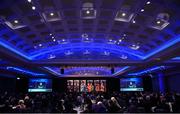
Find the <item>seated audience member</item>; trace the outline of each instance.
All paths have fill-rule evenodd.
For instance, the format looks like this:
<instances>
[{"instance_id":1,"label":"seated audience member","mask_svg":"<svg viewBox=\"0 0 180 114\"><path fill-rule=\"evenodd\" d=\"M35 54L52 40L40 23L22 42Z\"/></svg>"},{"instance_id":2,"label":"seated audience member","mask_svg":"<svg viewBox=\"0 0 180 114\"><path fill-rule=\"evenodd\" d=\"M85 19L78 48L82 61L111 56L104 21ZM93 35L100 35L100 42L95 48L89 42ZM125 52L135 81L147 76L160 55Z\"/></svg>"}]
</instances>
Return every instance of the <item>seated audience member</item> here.
<instances>
[{"instance_id":1,"label":"seated audience member","mask_svg":"<svg viewBox=\"0 0 180 114\"><path fill-rule=\"evenodd\" d=\"M18 105L17 104L16 109L25 109L26 107L25 103L24 105L24 100L19 100Z\"/></svg>"},{"instance_id":2,"label":"seated audience member","mask_svg":"<svg viewBox=\"0 0 180 114\"><path fill-rule=\"evenodd\" d=\"M96 113L103 113L107 112L107 110L104 104L100 101L97 103L97 108L98 106Z\"/></svg>"},{"instance_id":3,"label":"seated audience member","mask_svg":"<svg viewBox=\"0 0 180 114\"><path fill-rule=\"evenodd\" d=\"M111 97L111 98L108 103L110 104L108 104L109 106L109 112L111 112L115 113L120 111L121 107L115 98L116 97Z\"/></svg>"},{"instance_id":4,"label":"seated audience member","mask_svg":"<svg viewBox=\"0 0 180 114\"><path fill-rule=\"evenodd\" d=\"M133 92L121 93L117 92L107 93L99 93L93 92L95 93L73 93L75 94L69 93L32 93L31 95L23 94L17 94L11 95L6 92L7 93L1 94L0 101L0 112L5 113L10 113L12 112L19 113L23 112L28 113L28 112L33 113L74 113L80 112L85 113L141 113L149 113L153 112L157 113L165 113L172 112L179 113L180 111L180 95L176 93L176 94L167 93L165 94L152 93L142 92ZM24 98L24 100L21 99Z\"/></svg>"},{"instance_id":5,"label":"seated audience member","mask_svg":"<svg viewBox=\"0 0 180 114\"><path fill-rule=\"evenodd\" d=\"M30 96L25 96L24 101L24 105L25 103L26 108L31 108L32 106L32 102L30 98L28 97Z\"/></svg>"}]
</instances>

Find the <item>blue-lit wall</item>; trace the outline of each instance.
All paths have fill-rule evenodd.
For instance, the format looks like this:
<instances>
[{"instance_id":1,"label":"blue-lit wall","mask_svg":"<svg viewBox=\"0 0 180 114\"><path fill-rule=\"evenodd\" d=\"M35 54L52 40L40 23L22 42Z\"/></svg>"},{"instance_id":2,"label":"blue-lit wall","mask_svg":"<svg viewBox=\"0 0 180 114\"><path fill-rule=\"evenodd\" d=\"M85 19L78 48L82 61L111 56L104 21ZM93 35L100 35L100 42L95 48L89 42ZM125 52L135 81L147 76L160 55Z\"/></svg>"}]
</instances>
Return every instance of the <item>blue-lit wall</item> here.
<instances>
[{"instance_id":1,"label":"blue-lit wall","mask_svg":"<svg viewBox=\"0 0 180 114\"><path fill-rule=\"evenodd\" d=\"M152 74L151 73L152 81L152 85L153 91L159 93L159 92L163 93L167 91L167 86L165 78L166 78L163 72L157 72Z\"/></svg>"},{"instance_id":2,"label":"blue-lit wall","mask_svg":"<svg viewBox=\"0 0 180 114\"><path fill-rule=\"evenodd\" d=\"M167 80L166 78L167 86L168 90L172 92L176 92L180 93L180 73L176 73L171 75L166 76Z\"/></svg>"},{"instance_id":3,"label":"blue-lit wall","mask_svg":"<svg viewBox=\"0 0 180 114\"><path fill-rule=\"evenodd\" d=\"M158 84L159 86L158 82L158 78L157 77L153 77L152 80L152 84L153 92L159 92L159 89Z\"/></svg>"},{"instance_id":4,"label":"blue-lit wall","mask_svg":"<svg viewBox=\"0 0 180 114\"><path fill-rule=\"evenodd\" d=\"M152 74L152 87L154 92L176 92L180 93L180 73L177 69L176 71L160 72L159 72Z\"/></svg>"}]
</instances>

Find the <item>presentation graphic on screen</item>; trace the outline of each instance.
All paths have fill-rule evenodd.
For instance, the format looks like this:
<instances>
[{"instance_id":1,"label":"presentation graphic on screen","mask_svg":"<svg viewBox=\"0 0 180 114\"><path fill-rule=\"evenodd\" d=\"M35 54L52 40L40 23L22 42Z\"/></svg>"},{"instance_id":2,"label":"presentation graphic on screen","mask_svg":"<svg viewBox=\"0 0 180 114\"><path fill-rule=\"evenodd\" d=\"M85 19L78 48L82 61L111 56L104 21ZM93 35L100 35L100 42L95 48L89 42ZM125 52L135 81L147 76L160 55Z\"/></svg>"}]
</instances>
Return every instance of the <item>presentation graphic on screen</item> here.
<instances>
[{"instance_id":1,"label":"presentation graphic on screen","mask_svg":"<svg viewBox=\"0 0 180 114\"><path fill-rule=\"evenodd\" d=\"M143 90L143 85L142 78L122 78L124 79L120 79L120 91L143 91L144 89Z\"/></svg>"},{"instance_id":2,"label":"presentation graphic on screen","mask_svg":"<svg viewBox=\"0 0 180 114\"><path fill-rule=\"evenodd\" d=\"M67 88L69 92L73 92L73 80L68 80L67 83Z\"/></svg>"},{"instance_id":3,"label":"presentation graphic on screen","mask_svg":"<svg viewBox=\"0 0 180 114\"><path fill-rule=\"evenodd\" d=\"M29 79L29 85L28 92L52 92L52 80L50 79Z\"/></svg>"},{"instance_id":4,"label":"presentation graphic on screen","mask_svg":"<svg viewBox=\"0 0 180 114\"><path fill-rule=\"evenodd\" d=\"M94 91L94 89L93 80L87 80L87 91L90 92Z\"/></svg>"},{"instance_id":5,"label":"presentation graphic on screen","mask_svg":"<svg viewBox=\"0 0 180 114\"><path fill-rule=\"evenodd\" d=\"M74 91L79 92L79 80L74 80Z\"/></svg>"},{"instance_id":6,"label":"presentation graphic on screen","mask_svg":"<svg viewBox=\"0 0 180 114\"><path fill-rule=\"evenodd\" d=\"M106 80L67 80L67 88L68 92L94 92L92 91L101 92L106 92Z\"/></svg>"},{"instance_id":7,"label":"presentation graphic on screen","mask_svg":"<svg viewBox=\"0 0 180 114\"><path fill-rule=\"evenodd\" d=\"M82 92L86 92L87 91L86 84L86 80L80 80L81 84L80 85L80 91Z\"/></svg>"}]
</instances>

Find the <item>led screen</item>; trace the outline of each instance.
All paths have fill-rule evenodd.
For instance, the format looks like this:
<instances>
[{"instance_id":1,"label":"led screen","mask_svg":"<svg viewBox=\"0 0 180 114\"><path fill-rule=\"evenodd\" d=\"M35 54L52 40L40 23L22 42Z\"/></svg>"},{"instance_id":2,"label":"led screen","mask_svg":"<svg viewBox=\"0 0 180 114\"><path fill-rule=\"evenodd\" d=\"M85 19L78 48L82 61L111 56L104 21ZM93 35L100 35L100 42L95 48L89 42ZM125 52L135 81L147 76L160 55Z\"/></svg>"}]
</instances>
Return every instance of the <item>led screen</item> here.
<instances>
[{"instance_id":1,"label":"led screen","mask_svg":"<svg viewBox=\"0 0 180 114\"><path fill-rule=\"evenodd\" d=\"M52 92L52 80L50 79L29 79L29 85L28 92Z\"/></svg>"},{"instance_id":2,"label":"led screen","mask_svg":"<svg viewBox=\"0 0 180 114\"><path fill-rule=\"evenodd\" d=\"M93 80L87 80L87 92L91 92L95 90L94 89Z\"/></svg>"},{"instance_id":3,"label":"led screen","mask_svg":"<svg viewBox=\"0 0 180 114\"><path fill-rule=\"evenodd\" d=\"M67 91L70 92L94 92L92 91L101 92L106 92L106 80L67 80Z\"/></svg>"},{"instance_id":4,"label":"led screen","mask_svg":"<svg viewBox=\"0 0 180 114\"><path fill-rule=\"evenodd\" d=\"M73 80L68 80L67 83L67 88L69 92L73 92Z\"/></svg>"},{"instance_id":5,"label":"led screen","mask_svg":"<svg viewBox=\"0 0 180 114\"><path fill-rule=\"evenodd\" d=\"M123 78L125 79L120 79L120 91L143 91L144 90L143 87L143 83L141 78Z\"/></svg>"},{"instance_id":6,"label":"led screen","mask_svg":"<svg viewBox=\"0 0 180 114\"><path fill-rule=\"evenodd\" d=\"M74 80L74 91L79 92L79 80Z\"/></svg>"}]
</instances>

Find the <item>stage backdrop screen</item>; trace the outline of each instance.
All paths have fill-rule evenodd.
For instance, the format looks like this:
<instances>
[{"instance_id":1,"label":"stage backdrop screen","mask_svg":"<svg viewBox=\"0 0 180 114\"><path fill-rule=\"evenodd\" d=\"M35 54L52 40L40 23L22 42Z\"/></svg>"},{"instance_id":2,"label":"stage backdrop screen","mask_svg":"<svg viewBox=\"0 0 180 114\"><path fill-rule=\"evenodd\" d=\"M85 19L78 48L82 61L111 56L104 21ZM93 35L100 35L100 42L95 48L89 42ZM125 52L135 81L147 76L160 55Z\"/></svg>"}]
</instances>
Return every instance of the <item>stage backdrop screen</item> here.
<instances>
[{"instance_id":1,"label":"stage backdrop screen","mask_svg":"<svg viewBox=\"0 0 180 114\"><path fill-rule=\"evenodd\" d=\"M37 79L29 79L29 85L28 92L52 92L52 80L50 79L39 79L35 78Z\"/></svg>"},{"instance_id":2,"label":"stage backdrop screen","mask_svg":"<svg viewBox=\"0 0 180 114\"><path fill-rule=\"evenodd\" d=\"M143 83L142 78L124 78L120 79L120 91L143 91L144 90L143 85Z\"/></svg>"},{"instance_id":3,"label":"stage backdrop screen","mask_svg":"<svg viewBox=\"0 0 180 114\"><path fill-rule=\"evenodd\" d=\"M67 91L70 92L94 92L92 91L101 92L106 92L106 80L67 80Z\"/></svg>"}]
</instances>

